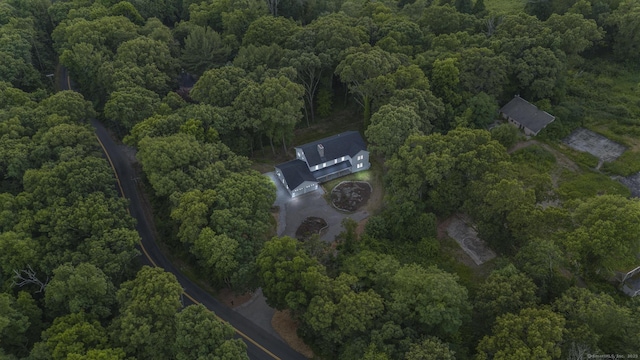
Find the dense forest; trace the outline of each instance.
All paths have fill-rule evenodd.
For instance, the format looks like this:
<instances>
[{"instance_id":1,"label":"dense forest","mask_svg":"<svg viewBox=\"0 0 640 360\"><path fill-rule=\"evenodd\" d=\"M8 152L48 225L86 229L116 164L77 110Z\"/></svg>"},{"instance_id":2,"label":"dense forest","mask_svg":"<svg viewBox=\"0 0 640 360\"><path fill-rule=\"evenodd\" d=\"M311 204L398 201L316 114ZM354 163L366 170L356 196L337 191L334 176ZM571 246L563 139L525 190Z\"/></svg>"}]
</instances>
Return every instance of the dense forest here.
<instances>
[{"instance_id":1,"label":"dense forest","mask_svg":"<svg viewBox=\"0 0 640 360\"><path fill-rule=\"evenodd\" d=\"M288 312L298 325L298 335L321 359L586 359L589 354L638 354L640 350L640 297L627 298L613 281L614 273L640 266L640 202L612 177L640 172L640 1L636 0L397 0L0 0L0 359L247 359L246 346L203 305L182 307L182 287L171 273L140 265L136 225L117 189L114 175L88 121L99 118L125 144L135 149L162 243L215 288L230 288L239 293L261 288L270 306ZM273 208L276 188L255 163L274 164L292 153L292 146L337 132L331 129L359 130L366 138L385 191L383 204L361 230L350 220L334 244L276 236ZM498 257L480 268L468 267L456 255L456 244L438 236L439 225L453 214L465 214ZM493 127L499 107L518 94L557 117L525 148L518 128L505 124ZM589 128L628 147L624 155L599 167L596 157L560 146L559 141L579 126ZM68 70L75 91L59 89L60 65Z\"/></svg>"}]
</instances>

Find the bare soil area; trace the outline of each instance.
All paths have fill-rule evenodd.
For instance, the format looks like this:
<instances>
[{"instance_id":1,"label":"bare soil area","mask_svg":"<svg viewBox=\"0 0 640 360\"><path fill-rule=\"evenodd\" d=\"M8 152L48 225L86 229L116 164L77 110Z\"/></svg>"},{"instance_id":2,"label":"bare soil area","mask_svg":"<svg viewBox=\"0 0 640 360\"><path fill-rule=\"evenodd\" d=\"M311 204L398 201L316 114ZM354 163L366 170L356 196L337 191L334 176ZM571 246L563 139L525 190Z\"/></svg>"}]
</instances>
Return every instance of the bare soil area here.
<instances>
[{"instance_id":1,"label":"bare soil area","mask_svg":"<svg viewBox=\"0 0 640 360\"><path fill-rule=\"evenodd\" d=\"M327 222L323 219L318 217L307 217L301 224L296 231L295 235L298 239L303 241L307 239L314 234L318 234L328 226Z\"/></svg>"},{"instance_id":2,"label":"bare soil area","mask_svg":"<svg viewBox=\"0 0 640 360\"><path fill-rule=\"evenodd\" d=\"M358 181L346 181L348 182L343 182L334 187L331 193L331 201L333 206L339 210L349 212L354 212L367 203L371 196L372 192L371 186L368 182Z\"/></svg>"},{"instance_id":3,"label":"bare soil area","mask_svg":"<svg viewBox=\"0 0 640 360\"><path fill-rule=\"evenodd\" d=\"M314 354L310 347L305 344L297 335L297 330L298 326L297 322L292 319L288 310L286 311L276 311L272 319L271 324L273 328L282 338L292 348L303 355L308 358L313 358Z\"/></svg>"}]
</instances>

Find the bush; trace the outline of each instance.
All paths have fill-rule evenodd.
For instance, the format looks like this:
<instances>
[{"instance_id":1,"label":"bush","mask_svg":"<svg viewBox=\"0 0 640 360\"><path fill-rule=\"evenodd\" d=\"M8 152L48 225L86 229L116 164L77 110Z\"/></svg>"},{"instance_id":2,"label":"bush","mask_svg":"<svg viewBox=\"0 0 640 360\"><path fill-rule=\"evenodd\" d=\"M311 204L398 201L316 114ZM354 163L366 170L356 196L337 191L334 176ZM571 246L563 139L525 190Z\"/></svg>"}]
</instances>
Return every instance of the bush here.
<instances>
[{"instance_id":1,"label":"bush","mask_svg":"<svg viewBox=\"0 0 640 360\"><path fill-rule=\"evenodd\" d=\"M501 124L491 130L492 139L499 142L508 149L517 143L522 136L520 132L516 127L509 124Z\"/></svg>"},{"instance_id":2,"label":"bush","mask_svg":"<svg viewBox=\"0 0 640 360\"><path fill-rule=\"evenodd\" d=\"M514 162L527 164L527 166L531 166L538 170L546 172L550 170L556 162L555 156L550 152L538 145L533 145L517 150L511 155Z\"/></svg>"},{"instance_id":3,"label":"bush","mask_svg":"<svg viewBox=\"0 0 640 360\"><path fill-rule=\"evenodd\" d=\"M576 176L571 172L571 178L561 183L558 188L557 192L561 199L566 201L567 200L593 197L599 195L620 195L626 197L630 197L630 190L626 187L617 181L613 180L607 176L602 174L590 172Z\"/></svg>"},{"instance_id":4,"label":"bush","mask_svg":"<svg viewBox=\"0 0 640 360\"><path fill-rule=\"evenodd\" d=\"M609 163L604 163L603 170L608 173L618 175L625 176L629 176L634 174L640 171L640 154L631 150L627 150L617 159L613 162Z\"/></svg>"}]
</instances>

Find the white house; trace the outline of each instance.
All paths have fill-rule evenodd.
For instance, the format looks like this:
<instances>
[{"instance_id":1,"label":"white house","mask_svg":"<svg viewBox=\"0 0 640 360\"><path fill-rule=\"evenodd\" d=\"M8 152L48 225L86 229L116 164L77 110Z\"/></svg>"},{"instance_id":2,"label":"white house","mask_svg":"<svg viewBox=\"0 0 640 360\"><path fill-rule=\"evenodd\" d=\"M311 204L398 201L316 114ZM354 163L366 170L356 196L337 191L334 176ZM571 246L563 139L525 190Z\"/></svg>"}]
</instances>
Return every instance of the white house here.
<instances>
[{"instance_id":1,"label":"white house","mask_svg":"<svg viewBox=\"0 0 640 360\"><path fill-rule=\"evenodd\" d=\"M356 131L348 131L307 144L295 147L296 159L277 165L275 173L292 197L316 190L319 184L355 172L366 170L370 168L369 153L366 149L366 145L360 134Z\"/></svg>"}]
</instances>

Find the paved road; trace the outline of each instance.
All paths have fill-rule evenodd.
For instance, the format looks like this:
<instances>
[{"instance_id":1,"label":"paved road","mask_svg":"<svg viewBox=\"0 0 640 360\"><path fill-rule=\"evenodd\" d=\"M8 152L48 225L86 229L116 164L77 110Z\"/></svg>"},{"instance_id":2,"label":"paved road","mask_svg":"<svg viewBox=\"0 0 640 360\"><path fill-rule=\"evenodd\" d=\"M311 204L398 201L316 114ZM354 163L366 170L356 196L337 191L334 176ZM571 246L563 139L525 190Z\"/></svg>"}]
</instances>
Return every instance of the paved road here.
<instances>
[{"instance_id":1,"label":"paved road","mask_svg":"<svg viewBox=\"0 0 640 360\"><path fill-rule=\"evenodd\" d=\"M222 304L209 294L196 285L173 266L160 250L154 238L150 219L145 216L139 192L134 179L135 175L132 166L99 121L92 119L91 124L95 129L96 135L104 147L104 151L115 170L119 179L120 190L123 196L130 200L129 210L131 214L137 221L136 228L142 240L141 247L146 259L152 264L174 274L185 291L185 305L196 302L201 303L223 320L232 325L236 330L237 337L241 338L247 345L247 349L250 359L261 360L279 359L286 360L301 360L305 358L282 341L253 324L250 320ZM68 89L69 87L66 69L61 69L61 89Z\"/></svg>"}]
</instances>

